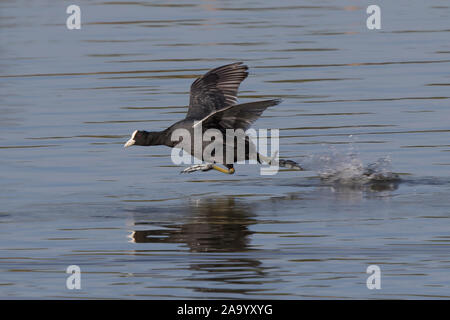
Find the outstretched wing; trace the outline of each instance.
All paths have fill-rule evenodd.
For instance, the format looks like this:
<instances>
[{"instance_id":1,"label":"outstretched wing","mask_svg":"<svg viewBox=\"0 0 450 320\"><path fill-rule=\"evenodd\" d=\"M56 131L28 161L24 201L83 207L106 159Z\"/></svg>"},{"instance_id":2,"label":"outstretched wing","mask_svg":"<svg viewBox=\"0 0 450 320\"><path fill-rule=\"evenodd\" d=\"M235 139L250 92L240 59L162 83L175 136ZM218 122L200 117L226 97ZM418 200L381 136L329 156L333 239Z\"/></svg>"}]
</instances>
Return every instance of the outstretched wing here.
<instances>
[{"instance_id":1,"label":"outstretched wing","mask_svg":"<svg viewBox=\"0 0 450 320\"><path fill-rule=\"evenodd\" d=\"M247 66L242 64L242 62L235 63L219 67L211 70L193 82L191 86L189 108L186 117L188 119L200 120L214 111L236 104L237 100L237 94L240 83L248 76Z\"/></svg>"},{"instance_id":2,"label":"outstretched wing","mask_svg":"<svg viewBox=\"0 0 450 320\"><path fill-rule=\"evenodd\" d=\"M229 106L219 110L215 111L193 125L195 127L201 123L204 129L210 128L233 129L240 129L247 130L253 122L257 120L266 109L271 106L278 105L283 100L279 99L272 99L274 100L269 100L246 103Z\"/></svg>"}]
</instances>

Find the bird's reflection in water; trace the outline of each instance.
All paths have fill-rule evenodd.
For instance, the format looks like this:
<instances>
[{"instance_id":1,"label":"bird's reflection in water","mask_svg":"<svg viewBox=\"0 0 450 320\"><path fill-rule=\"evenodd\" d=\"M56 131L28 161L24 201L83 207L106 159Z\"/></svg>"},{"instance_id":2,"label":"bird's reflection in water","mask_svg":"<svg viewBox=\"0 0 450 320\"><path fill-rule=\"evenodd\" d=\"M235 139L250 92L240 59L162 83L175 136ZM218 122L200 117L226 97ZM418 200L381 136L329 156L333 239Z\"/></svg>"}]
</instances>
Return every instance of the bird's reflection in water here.
<instances>
[{"instance_id":1,"label":"bird's reflection in water","mask_svg":"<svg viewBox=\"0 0 450 320\"><path fill-rule=\"evenodd\" d=\"M150 225L157 226L159 229L141 230L135 230L130 237L133 242L140 243L181 243L186 245L191 252L240 252L249 250L249 238L252 233L248 228L248 226L256 223L252 209L250 205L233 197L226 197L224 198L214 198L195 200L190 201L187 206L180 208L176 207L173 211L178 211L178 219L174 221L168 221L164 223L160 221L151 222L154 217L147 215L147 221L142 220L143 216L142 213L153 211L151 208L136 209L139 216L138 221L134 221L135 226Z\"/></svg>"},{"instance_id":2,"label":"bird's reflection in water","mask_svg":"<svg viewBox=\"0 0 450 320\"><path fill-rule=\"evenodd\" d=\"M193 253L208 253L208 255L195 254L189 258L189 270L195 271L188 279L194 282L214 281L217 285L212 287L199 286L193 285L192 289L197 292L215 293L219 299L222 294L245 294L261 290L260 285L266 282L267 271L260 260L256 258L250 243L253 232L249 230L249 226L258 223L253 212L254 205L236 197L225 197L221 198L213 198L190 201L187 206L170 209L142 208L133 210L134 226L138 228L151 225L153 229L133 231L130 236L132 242L148 244L183 244ZM234 284L239 284L237 289ZM249 281L248 285L243 285Z\"/></svg>"}]
</instances>

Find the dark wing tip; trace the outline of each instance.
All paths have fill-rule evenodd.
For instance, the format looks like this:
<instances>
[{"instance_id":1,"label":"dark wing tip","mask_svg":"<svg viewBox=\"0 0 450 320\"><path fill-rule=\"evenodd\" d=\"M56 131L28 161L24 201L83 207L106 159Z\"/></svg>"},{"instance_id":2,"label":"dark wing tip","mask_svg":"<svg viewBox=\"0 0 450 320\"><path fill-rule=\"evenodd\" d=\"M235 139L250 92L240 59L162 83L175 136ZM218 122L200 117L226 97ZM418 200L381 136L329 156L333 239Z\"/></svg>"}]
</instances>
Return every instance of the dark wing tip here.
<instances>
[{"instance_id":1,"label":"dark wing tip","mask_svg":"<svg viewBox=\"0 0 450 320\"><path fill-rule=\"evenodd\" d=\"M237 62L232 64L230 64L234 66L234 65L246 71L250 68L247 65L243 64L245 62ZM248 72L247 73L248 75Z\"/></svg>"},{"instance_id":2,"label":"dark wing tip","mask_svg":"<svg viewBox=\"0 0 450 320\"><path fill-rule=\"evenodd\" d=\"M229 64L229 66L234 65L242 65L242 67L249 68L245 65L242 64L245 62L239 61L237 62L236 62Z\"/></svg>"},{"instance_id":3,"label":"dark wing tip","mask_svg":"<svg viewBox=\"0 0 450 320\"><path fill-rule=\"evenodd\" d=\"M246 65L242 63L245 63L241 61L242 62L237 62L225 65L222 66L212 70L220 73L221 72L225 72L225 73L229 72L233 70L234 71L238 70L248 75L247 69L248 71L249 67Z\"/></svg>"},{"instance_id":4,"label":"dark wing tip","mask_svg":"<svg viewBox=\"0 0 450 320\"><path fill-rule=\"evenodd\" d=\"M274 103L274 105L277 105L283 102L283 99L279 98L275 98L277 99L273 99Z\"/></svg>"}]
</instances>

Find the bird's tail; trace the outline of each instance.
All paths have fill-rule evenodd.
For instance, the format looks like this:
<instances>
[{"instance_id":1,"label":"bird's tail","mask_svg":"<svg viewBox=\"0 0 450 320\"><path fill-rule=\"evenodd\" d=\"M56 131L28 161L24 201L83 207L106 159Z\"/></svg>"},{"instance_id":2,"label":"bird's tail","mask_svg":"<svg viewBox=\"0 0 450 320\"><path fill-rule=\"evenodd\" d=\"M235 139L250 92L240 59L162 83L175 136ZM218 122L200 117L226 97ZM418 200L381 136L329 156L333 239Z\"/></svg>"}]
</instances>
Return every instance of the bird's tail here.
<instances>
[{"instance_id":1,"label":"bird's tail","mask_svg":"<svg viewBox=\"0 0 450 320\"><path fill-rule=\"evenodd\" d=\"M264 162L270 165L277 165L281 167L298 170L303 170L303 168L296 162L292 160L278 159L278 161L275 159L278 153L277 151L271 158L269 157L264 156L258 153L257 155L258 157L257 161L260 163Z\"/></svg>"}]
</instances>

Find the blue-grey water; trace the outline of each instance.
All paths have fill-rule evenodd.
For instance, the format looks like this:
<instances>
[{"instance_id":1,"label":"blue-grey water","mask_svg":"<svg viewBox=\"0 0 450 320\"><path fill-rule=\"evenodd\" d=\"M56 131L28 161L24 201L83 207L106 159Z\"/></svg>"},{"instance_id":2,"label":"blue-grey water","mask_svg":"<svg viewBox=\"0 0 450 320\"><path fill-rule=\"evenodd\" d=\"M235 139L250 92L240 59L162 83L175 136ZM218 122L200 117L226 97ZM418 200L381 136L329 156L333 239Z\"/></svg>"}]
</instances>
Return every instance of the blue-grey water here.
<instances>
[{"instance_id":1,"label":"blue-grey water","mask_svg":"<svg viewBox=\"0 0 450 320\"><path fill-rule=\"evenodd\" d=\"M276 1L76 1L81 9L81 30L68 30L66 25L68 1L3 1L0 7L0 297L9 299L32 298L190 298L287 299L320 298L450 298L450 7L448 1ZM280 129L280 156L304 164L308 171L281 171L275 176L262 176L257 165L237 165L234 176L214 171L178 174L185 167L172 164L169 147L121 147L135 129L160 130L185 117L191 81L211 68L241 60L249 66L250 75L241 86L240 102L279 97L284 99L281 105L268 109L253 127ZM378 4L381 9L381 30L367 30L367 5ZM367 181L361 170L373 163L377 171L401 178L382 182ZM81 267L81 290L69 290L66 286L68 265ZM368 290L366 268L375 264L381 269L381 289Z\"/></svg>"}]
</instances>

